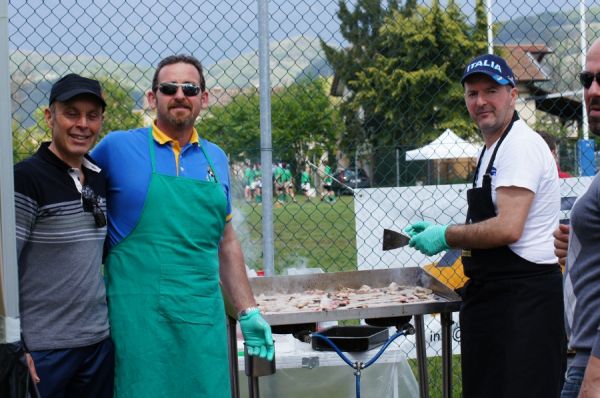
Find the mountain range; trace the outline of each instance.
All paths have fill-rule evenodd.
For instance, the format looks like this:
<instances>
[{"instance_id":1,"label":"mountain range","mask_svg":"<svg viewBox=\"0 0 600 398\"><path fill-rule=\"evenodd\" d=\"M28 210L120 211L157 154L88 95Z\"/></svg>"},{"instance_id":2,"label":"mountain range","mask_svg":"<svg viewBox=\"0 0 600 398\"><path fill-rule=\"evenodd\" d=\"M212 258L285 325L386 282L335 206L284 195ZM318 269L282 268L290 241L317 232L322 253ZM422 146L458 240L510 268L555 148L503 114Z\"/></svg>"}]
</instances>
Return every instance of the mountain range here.
<instances>
[{"instance_id":1,"label":"mountain range","mask_svg":"<svg viewBox=\"0 0 600 398\"><path fill-rule=\"evenodd\" d=\"M98 78L109 77L131 93L138 107L142 107L144 92L150 88L155 66L150 66L113 61L110 57L51 53L45 54L34 51L17 50L10 53L10 61L12 82L13 116L24 128L34 123L31 115L35 109L46 103L52 83L61 76L71 72ZM272 87L288 86L297 79L307 76L330 76L334 73L326 60L318 38L309 38L300 36L271 43L271 83ZM222 60L213 65L206 66L205 76L207 87L211 88L218 87L225 89L259 87L258 51L238 55L236 58Z\"/></svg>"},{"instance_id":2,"label":"mountain range","mask_svg":"<svg viewBox=\"0 0 600 398\"><path fill-rule=\"evenodd\" d=\"M46 103L51 85L58 77L70 72L78 73L99 78L109 76L130 91L138 107L142 107L143 93L150 87L154 66L113 61L110 57L51 53L43 54L35 51L18 49L11 52L10 60L12 83L13 113L16 120L26 127L33 123L31 115L35 109ZM553 57L563 62L579 62L579 13L575 10L520 17L500 24L494 40L496 44L521 43L543 43L554 51ZM270 80L273 87L287 86L300 78L308 76L331 76L333 72L326 59L317 37L298 36L270 42ZM259 87L258 51L252 51L233 58L221 60L212 65L206 65L207 88L220 87L224 89ZM600 7L595 6L588 9L588 42L595 40L595 32L600 32Z\"/></svg>"}]
</instances>

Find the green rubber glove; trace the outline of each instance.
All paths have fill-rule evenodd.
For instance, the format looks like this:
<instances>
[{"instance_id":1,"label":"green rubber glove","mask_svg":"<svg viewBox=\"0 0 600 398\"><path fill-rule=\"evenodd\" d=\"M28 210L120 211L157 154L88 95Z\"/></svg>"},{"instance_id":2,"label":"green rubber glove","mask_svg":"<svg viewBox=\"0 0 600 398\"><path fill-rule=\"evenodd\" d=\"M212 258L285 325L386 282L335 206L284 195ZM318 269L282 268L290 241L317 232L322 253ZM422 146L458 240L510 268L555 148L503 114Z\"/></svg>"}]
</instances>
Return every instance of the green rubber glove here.
<instances>
[{"instance_id":1,"label":"green rubber glove","mask_svg":"<svg viewBox=\"0 0 600 398\"><path fill-rule=\"evenodd\" d=\"M433 225L434 224L428 221L419 221L410 225L403 229L403 232L407 234L411 238L422 232L429 227Z\"/></svg>"},{"instance_id":2,"label":"green rubber glove","mask_svg":"<svg viewBox=\"0 0 600 398\"><path fill-rule=\"evenodd\" d=\"M270 326L260 314L260 310L257 308L241 316L239 320L246 347L249 355L258 356L269 361L273 359L274 353L274 344Z\"/></svg>"},{"instance_id":3,"label":"green rubber glove","mask_svg":"<svg viewBox=\"0 0 600 398\"><path fill-rule=\"evenodd\" d=\"M430 256L437 254L450 248L446 242L445 233L449 225L430 225L423 231L413 236L409 242L409 246L417 249L422 253Z\"/></svg>"}]
</instances>

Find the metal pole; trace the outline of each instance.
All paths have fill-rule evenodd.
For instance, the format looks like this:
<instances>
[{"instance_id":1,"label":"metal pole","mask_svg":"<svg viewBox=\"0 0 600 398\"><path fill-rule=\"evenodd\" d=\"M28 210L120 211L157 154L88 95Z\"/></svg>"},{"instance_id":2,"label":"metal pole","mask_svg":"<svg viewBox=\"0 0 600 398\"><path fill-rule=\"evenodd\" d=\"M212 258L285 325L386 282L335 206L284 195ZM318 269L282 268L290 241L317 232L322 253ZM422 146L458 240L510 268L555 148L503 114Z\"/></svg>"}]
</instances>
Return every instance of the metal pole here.
<instances>
[{"instance_id":1,"label":"metal pole","mask_svg":"<svg viewBox=\"0 0 600 398\"><path fill-rule=\"evenodd\" d=\"M399 187L400 185L400 148L398 147L397 146L395 150L396 160L396 186Z\"/></svg>"},{"instance_id":2,"label":"metal pole","mask_svg":"<svg viewBox=\"0 0 600 398\"><path fill-rule=\"evenodd\" d=\"M584 70L586 61L587 45L586 32L585 9L585 0L580 0L580 37L581 59L582 70ZM588 117L586 107L585 108L584 90L582 90L582 127L583 137L586 141L589 137Z\"/></svg>"},{"instance_id":3,"label":"metal pole","mask_svg":"<svg viewBox=\"0 0 600 398\"><path fill-rule=\"evenodd\" d=\"M259 378L257 377L248 376L248 384L249 398L258 398L260 397L259 384Z\"/></svg>"},{"instance_id":4,"label":"metal pole","mask_svg":"<svg viewBox=\"0 0 600 398\"><path fill-rule=\"evenodd\" d=\"M451 332L452 319L451 317L452 313L445 312L441 314L441 323L442 345L442 365L443 385L442 398L452 398L452 355Z\"/></svg>"},{"instance_id":5,"label":"metal pole","mask_svg":"<svg viewBox=\"0 0 600 398\"><path fill-rule=\"evenodd\" d=\"M270 97L271 93L270 74L269 27L268 0L258 0L258 21L259 55L259 77L261 148L262 187L263 199L262 203L263 213L262 223L263 241L263 265L266 276L274 276L274 243L273 220L272 147L271 116L271 106Z\"/></svg>"},{"instance_id":6,"label":"metal pole","mask_svg":"<svg viewBox=\"0 0 600 398\"><path fill-rule=\"evenodd\" d=\"M229 357L229 367L231 383L231 398L240 398L239 381L239 368L238 363L237 340L236 332L237 328L237 321L231 316L227 315L227 332L229 344L228 343Z\"/></svg>"},{"instance_id":7,"label":"metal pole","mask_svg":"<svg viewBox=\"0 0 600 398\"><path fill-rule=\"evenodd\" d=\"M0 0L0 70L6 71L0 74L0 296L0 343L13 343L20 340L19 306L18 299L18 278L15 233L14 194L12 144L11 108L8 37L8 0Z\"/></svg>"},{"instance_id":8,"label":"metal pole","mask_svg":"<svg viewBox=\"0 0 600 398\"><path fill-rule=\"evenodd\" d=\"M355 188L357 187L358 183L358 146L355 150L354 163L354 177L357 182L355 182L354 187Z\"/></svg>"},{"instance_id":9,"label":"metal pole","mask_svg":"<svg viewBox=\"0 0 600 398\"><path fill-rule=\"evenodd\" d=\"M492 0L487 0L487 19L488 47L488 51L489 55L494 53L493 46L493 28L492 7Z\"/></svg>"},{"instance_id":10,"label":"metal pole","mask_svg":"<svg viewBox=\"0 0 600 398\"><path fill-rule=\"evenodd\" d=\"M319 183L320 181L320 177L318 173L318 172L313 174L313 184L315 192L316 197L318 198L319 196L319 191L318 189L320 185ZM312 160L313 164L316 163L316 156L317 155L313 154L313 158Z\"/></svg>"},{"instance_id":11,"label":"metal pole","mask_svg":"<svg viewBox=\"0 0 600 398\"><path fill-rule=\"evenodd\" d=\"M318 166L309 161L306 162L318 173L331 178L331 179L335 181L349 190L354 194L355 190L355 189L339 180L332 175L323 171L319 170Z\"/></svg>"},{"instance_id":12,"label":"metal pole","mask_svg":"<svg viewBox=\"0 0 600 398\"><path fill-rule=\"evenodd\" d=\"M419 398L429 398L429 388L428 379L427 360L426 349L424 319L423 315L414 315L416 335L416 346L419 377Z\"/></svg>"}]
</instances>

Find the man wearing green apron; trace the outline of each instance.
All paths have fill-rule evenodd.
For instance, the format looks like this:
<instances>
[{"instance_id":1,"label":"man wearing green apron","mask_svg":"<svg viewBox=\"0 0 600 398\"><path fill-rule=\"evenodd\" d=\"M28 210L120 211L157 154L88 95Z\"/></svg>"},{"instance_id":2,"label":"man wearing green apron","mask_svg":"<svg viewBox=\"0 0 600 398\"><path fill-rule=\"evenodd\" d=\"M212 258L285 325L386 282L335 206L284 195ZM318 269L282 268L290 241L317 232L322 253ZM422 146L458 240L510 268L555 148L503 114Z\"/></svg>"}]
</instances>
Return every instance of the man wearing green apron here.
<instances>
[{"instance_id":1,"label":"man wearing green apron","mask_svg":"<svg viewBox=\"0 0 600 398\"><path fill-rule=\"evenodd\" d=\"M230 388L225 311L219 282L239 313L240 324L249 354L273 359L273 344L270 328L259 313L247 279L241 246L231 225L230 185L226 155L218 146L199 138L193 125L201 109L206 106L208 97L200 62L192 56L178 55L165 58L159 63L147 98L150 105L156 109L157 118L151 127L109 133L91 154L106 172L108 181L109 254L105 262L110 323L116 352L115 397L230 397Z\"/></svg>"},{"instance_id":2,"label":"man wearing green apron","mask_svg":"<svg viewBox=\"0 0 600 398\"><path fill-rule=\"evenodd\" d=\"M485 143L476 168L472 189L467 190L466 224L460 225L436 225L422 221L411 225L405 230L412 236L409 245L428 255L434 255L451 247L463 249L462 261L465 273L470 279L461 292L463 300L460 311L462 383L464 398L480 398L559 397L566 363L566 340L564 324L561 273L553 252L553 232L557 225L560 206L560 190L555 162L549 149L541 137L521 120L515 110L518 95L512 70L501 57L485 53L467 64L461 82L464 87L467 110L481 131Z\"/></svg>"}]
</instances>

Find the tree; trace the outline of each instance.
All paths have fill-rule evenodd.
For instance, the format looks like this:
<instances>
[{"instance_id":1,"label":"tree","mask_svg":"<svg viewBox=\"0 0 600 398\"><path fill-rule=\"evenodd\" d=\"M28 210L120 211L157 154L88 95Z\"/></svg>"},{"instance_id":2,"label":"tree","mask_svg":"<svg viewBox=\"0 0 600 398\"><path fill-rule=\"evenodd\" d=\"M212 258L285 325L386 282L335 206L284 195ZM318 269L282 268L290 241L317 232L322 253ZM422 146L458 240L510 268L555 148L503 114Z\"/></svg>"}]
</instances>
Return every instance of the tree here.
<instances>
[{"instance_id":1,"label":"tree","mask_svg":"<svg viewBox=\"0 0 600 398\"><path fill-rule=\"evenodd\" d=\"M341 120L338 113L331 103L323 79L304 80L292 85L274 97L272 104L273 134L273 144L280 154L282 160L288 160L297 164L306 159L320 158L325 152L333 153L336 140L340 132Z\"/></svg>"},{"instance_id":2,"label":"tree","mask_svg":"<svg viewBox=\"0 0 600 398\"><path fill-rule=\"evenodd\" d=\"M340 113L344 120L346 128L339 139L343 148L348 149L357 146L357 143L367 140L381 128L378 118L373 117L374 112L369 103L362 104L355 98L358 88L355 83L358 73L371 65L375 56L385 51L380 35L380 29L384 22L386 16L399 9L398 2L390 1L388 9L383 9L381 0L357 0L354 11L349 10L344 0L339 0L339 6L338 17L340 21L340 31L342 35L350 44L347 48L337 49L328 45L321 39L321 45L328 61L331 65L340 81L344 83L350 92L350 97L340 104ZM403 11L410 15L411 7L416 7L414 0Z\"/></svg>"},{"instance_id":3,"label":"tree","mask_svg":"<svg viewBox=\"0 0 600 398\"><path fill-rule=\"evenodd\" d=\"M118 130L126 130L138 127L142 124L142 115L134 112L135 106L136 105L133 96L133 89L125 87L115 80L107 78L100 78L99 81L102 88L105 101L107 105L105 111L103 125L100 136L102 137L111 131Z\"/></svg>"},{"instance_id":4,"label":"tree","mask_svg":"<svg viewBox=\"0 0 600 398\"><path fill-rule=\"evenodd\" d=\"M325 152L333 152L335 141L340 132L341 120L327 95L326 84L321 78L313 80L303 80L281 90L275 90L271 100L272 130L272 145L274 149L274 160L281 160L295 165L307 158L312 159L313 155L319 157ZM226 106L216 106L210 109L210 114L203 119L198 127L208 139L218 144L237 161L252 156L257 162L260 143L259 93L253 92L246 95L238 95Z\"/></svg>"},{"instance_id":5,"label":"tree","mask_svg":"<svg viewBox=\"0 0 600 398\"><path fill-rule=\"evenodd\" d=\"M468 25L466 17L452 0L444 11L437 0L433 0L430 7L415 6L415 2L409 1L402 9L391 3L386 11L382 9L380 0L358 0L354 12L349 12L341 1L339 14L342 33L351 44L347 49L335 50L322 42L328 60L350 92L342 107L346 130L343 140L346 148L367 141L377 146L386 145L419 145L433 138L444 128L453 128L464 136L476 133L466 111L460 79L465 61L486 50L485 33L479 31L485 26L480 19L486 16L481 13L482 0L477 0L476 12L477 22L474 27ZM370 32L366 41L364 32Z\"/></svg>"},{"instance_id":6,"label":"tree","mask_svg":"<svg viewBox=\"0 0 600 398\"><path fill-rule=\"evenodd\" d=\"M13 163L16 163L28 157L36 151L41 143L41 142L50 140L50 135L42 128L38 128L38 124L27 129L23 129L17 121L13 119L12 123L13 145ZM39 108L35 113L36 121L39 116L40 110ZM43 112L41 118L43 119Z\"/></svg>"},{"instance_id":7,"label":"tree","mask_svg":"<svg viewBox=\"0 0 600 398\"><path fill-rule=\"evenodd\" d=\"M224 149L227 153L232 155L235 160L240 160L245 157L250 157L257 156L260 145L260 124L259 97L255 90L248 93L241 93L233 98L231 102L224 106L217 104L210 108L208 114L204 116L198 124L197 129L207 139L216 143Z\"/></svg>"}]
</instances>

